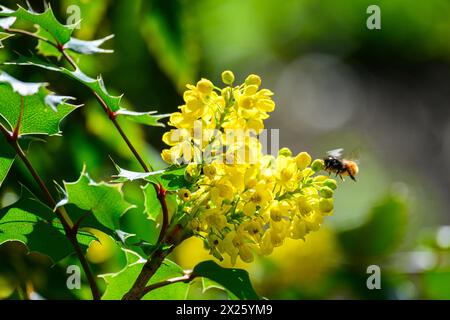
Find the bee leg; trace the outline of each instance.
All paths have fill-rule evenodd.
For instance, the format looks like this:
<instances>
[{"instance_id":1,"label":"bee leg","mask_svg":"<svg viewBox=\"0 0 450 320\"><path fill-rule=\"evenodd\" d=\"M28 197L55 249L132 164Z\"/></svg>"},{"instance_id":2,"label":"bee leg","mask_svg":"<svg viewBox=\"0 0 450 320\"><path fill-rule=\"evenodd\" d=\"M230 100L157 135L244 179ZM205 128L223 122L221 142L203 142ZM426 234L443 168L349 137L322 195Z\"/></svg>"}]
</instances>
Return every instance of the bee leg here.
<instances>
[{"instance_id":1,"label":"bee leg","mask_svg":"<svg viewBox=\"0 0 450 320\"><path fill-rule=\"evenodd\" d=\"M356 179L352 174L348 173L351 179L356 182L357 180Z\"/></svg>"}]
</instances>

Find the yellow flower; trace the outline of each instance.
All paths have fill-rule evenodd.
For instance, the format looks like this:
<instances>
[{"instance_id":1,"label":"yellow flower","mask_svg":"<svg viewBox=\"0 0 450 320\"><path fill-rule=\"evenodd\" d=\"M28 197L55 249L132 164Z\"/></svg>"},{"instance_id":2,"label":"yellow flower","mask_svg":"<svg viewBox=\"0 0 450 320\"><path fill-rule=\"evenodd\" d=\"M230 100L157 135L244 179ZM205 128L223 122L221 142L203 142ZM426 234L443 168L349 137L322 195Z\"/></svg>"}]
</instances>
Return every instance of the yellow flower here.
<instances>
[{"instance_id":1,"label":"yellow flower","mask_svg":"<svg viewBox=\"0 0 450 320\"><path fill-rule=\"evenodd\" d=\"M184 104L170 118L169 125L175 127L163 135L163 142L171 148L162 151L161 156L168 163L178 165L187 164L184 177L190 184L189 188L178 191L181 214L189 219L186 224L193 234L204 239L210 254L217 258L228 257L234 265L238 259L245 262L253 262L255 254L268 255L285 242L287 238L304 239L307 234L320 228L323 223L324 217L332 213L334 192L337 187L335 180L317 173L324 168L324 160L313 160L307 152L301 152L294 156L289 148L282 148L277 156L265 155L258 135L264 127L264 121L275 108L272 91L261 87L261 77L250 74L242 85L233 86L235 78L231 71L224 71L221 76L226 88L217 88L210 80L202 79L194 85L188 85L183 95Z\"/></svg>"}]
</instances>

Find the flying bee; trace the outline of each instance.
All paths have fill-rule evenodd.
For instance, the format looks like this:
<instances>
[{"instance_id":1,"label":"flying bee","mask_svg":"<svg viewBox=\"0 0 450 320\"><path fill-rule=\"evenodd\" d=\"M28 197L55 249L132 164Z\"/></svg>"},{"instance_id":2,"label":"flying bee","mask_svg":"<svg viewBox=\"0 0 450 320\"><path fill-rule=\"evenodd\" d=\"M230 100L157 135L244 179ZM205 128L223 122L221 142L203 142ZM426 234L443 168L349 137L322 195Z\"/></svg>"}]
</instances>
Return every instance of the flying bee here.
<instances>
[{"instance_id":1,"label":"flying bee","mask_svg":"<svg viewBox=\"0 0 450 320\"><path fill-rule=\"evenodd\" d=\"M356 161L346 159L342 157L342 153L343 149L339 147L339 149L332 150L327 152L327 156L324 160L325 167L325 171L328 171L331 175L331 173L335 173L337 177L338 176L343 180L344 180L343 176L349 176L352 180L356 181L355 177L359 170L358 166Z\"/></svg>"}]
</instances>

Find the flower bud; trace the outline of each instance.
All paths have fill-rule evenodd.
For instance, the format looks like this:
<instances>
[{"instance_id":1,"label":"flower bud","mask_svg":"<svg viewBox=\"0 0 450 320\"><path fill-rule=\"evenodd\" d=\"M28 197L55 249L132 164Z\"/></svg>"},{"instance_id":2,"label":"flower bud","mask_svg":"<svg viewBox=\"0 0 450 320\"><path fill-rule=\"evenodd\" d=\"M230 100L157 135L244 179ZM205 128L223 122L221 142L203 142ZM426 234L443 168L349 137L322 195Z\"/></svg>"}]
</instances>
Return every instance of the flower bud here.
<instances>
[{"instance_id":1,"label":"flower bud","mask_svg":"<svg viewBox=\"0 0 450 320\"><path fill-rule=\"evenodd\" d=\"M333 179L326 179L328 180L324 181L323 185L328 187L332 189L332 190L336 190L337 186L337 182Z\"/></svg>"},{"instance_id":2,"label":"flower bud","mask_svg":"<svg viewBox=\"0 0 450 320\"><path fill-rule=\"evenodd\" d=\"M322 199L321 199L319 203L319 207L320 211L327 214L331 212L332 211L334 207L333 202L333 200L329 198L325 199L326 198Z\"/></svg>"},{"instance_id":3,"label":"flower bud","mask_svg":"<svg viewBox=\"0 0 450 320\"><path fill-rule=\"evenodd\" d=\"M201 79L197 84L197 89L203 94L207 94L211 93L213 89L213 85L211 81L206 79Z\"/></svg>"},{"instance_id":4,"label":"flower bud","mask_svg":"<svg viewBox=\"0 0 450 320\"><path fill-rule=\"evenodd\" d=\"M295 159L296 161L297 167L301 170L302 170L309 166L311 162L311 156L306 152L302 152L298 154Z\"/></svg>"},{"instance_id":5,"label":"flower bud","mask_svg":"<svg viewBox=\"0 0 450 320\"><path fill-rule=\"evenodd\" d=\"M179 198L185 202L190 200L191 196L191 192L187 189L185 188L183 188L179 190L178 193Z\"/></svg>"},{"instance_id":6,"label":"flower bud","mask_svg":"<svg viewBox=\"0 0 450 320\"><path fill-rule=\"evenodd\" d=\"M292 153L290 149L285 147L281 149L280 149L278 153L278 156L283 156L288 157L292 156Z\"/></svg>"},{"instance_id":7,"label":"flower bud","mask_svg":"<svg viewBox=\"0 0 450 320\"><path fill-rule=\"evenodd\" d=\"M235 77L232 71L228 70L227 70L223 72L222 73L222 79L223 83L227 84L228 85L232 85L235 79Z\"/></svg>"},{"instance_id":8,"label":"flower bud","mask_svg":"<svg viewBox=\"0 0 450 320\"><path fill-rule=\"evenodd\" d=\"M261 78L257 75L252 74L248 76L245 81L245 85L255 85L259 87L261 84Z\"/></svg>"},{"instance_id":9,"label":"flower bud","mask_svg":"<svg viewBox=\"0 0 450 320\"><path fill-rule=\"evenodd\" d=\"M333 189L330 188L326 186L320 188L319 193L321 197L326 198L332 198L334 192Z\"/></svg>"},{"instance_id":10,"label":"flower bud","mask_svg":"<svg viewBox=\"0 0 450 320\"><path fill-rule=\"evenodd\" d=\"M324 161L320 159L316 159L311 165L311 169L315 172L317 172L323 170L325 166L324 165Z\"/></svg>"},{"instance_id":11,"label":"flower bud","mask_svg":"<svg viewBox=\"0 0 450 320\"><path fill-rule=\"evenodd\" d=\"M241 245L239 249L239 255L243 262L250 263L254 260L253 254L249 246L245 245Z\"/></svg>"}]
</instances>

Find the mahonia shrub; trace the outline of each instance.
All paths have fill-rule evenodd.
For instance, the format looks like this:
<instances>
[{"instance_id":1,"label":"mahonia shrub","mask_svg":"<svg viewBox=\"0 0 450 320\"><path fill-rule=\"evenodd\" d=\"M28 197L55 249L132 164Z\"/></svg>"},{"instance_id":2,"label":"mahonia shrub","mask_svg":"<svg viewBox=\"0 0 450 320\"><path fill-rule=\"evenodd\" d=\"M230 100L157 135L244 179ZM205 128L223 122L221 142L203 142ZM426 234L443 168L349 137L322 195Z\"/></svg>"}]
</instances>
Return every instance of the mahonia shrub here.
<instances>
[{"instance_id":1,"label":"mahonia shrub","mask_svg":"<svg viewBox=\"0 0 450 320\"><path fill-rule=\"evenodd\" d=\"M77 61L85 55L113 52L100 47L112 36L90 42L72 37L76 25L60 24L49 5L42 14L20 7L16 10L0 6L0 42L16 35L30 37L37 41L36 56L19 55L18 59L6 63L12 67L30 66L68 77L90 92L113 125L142 170L138 172L125 169L114 163L117 173L107 181L95 182L84 167L77 181L58 183L55 189L47 186L28 155L28 146L32 140L38 143L48 136L61 136L60 122L85 105L72 103L75 98L50 92L48 83L23 82L0 70L0 187L16 161L21 161L29 172L41 194L34 194L24 185L19 201L0 209L0 245L12 241L22 242L30 250L45 254L56 264L64 264L64 258L73 254L79 261L94 299L154 299L162 295L181 299L185 298L192 280L205 277L220 286L232 297L243 299L259 299L250 282L248 273L244 270L222 267L212 260L199 263L193 270L184 270L168 258L175 247L190 237L201 237L212 256L221 261L227 255L234 265L238 259L250 263L258 255L269 255L288 238L305 240L307 234L319 229L325 217L333 213L333 197L337 181L319 173L324 169L324 160L313 160L307 152L295 154L283 147L275 156L266 152L261 138L264 134L264 122L275 109L271 90L261 88L261 78L250 74L241 85L235 85L234 73L225 70L222 75L224 87L220 88L203 78L194 85L187 85L180 111L171 114L168 123L172 128L163 135L163 140L168 146L160 155L168 164L167 168L155 171L134 146L121 124L125 120L148 126L165 126L159 121L169 116L148 112L137 112L123 108L121 97L110 95L101 76L92 78L83 73ZM100 276L105 280L106 288L102 293L85 254L100 231L115 241L125 254L128 263L122 270ZM133 208L143 214L135 216L143 228L124 230L122 219ZM122 187L127 184L138 184L140 195L133 205L126 200ZM174 283L178 284L175 289L163 291ZM13 27L18 20L20 28Z\"/></svg>"},{"instance_id":2,"label":"mahonia shrub","mask_svg":"<svg viewBox=\"0 0 450 320\"><path fill-rule=\"evenodd\" d=\"M238 256L245 262L253 262L254 254L267 255L283 243L285 238L302 239L310 232L319 229L324 217L333 211L333 193L337 186L335 180L315 173L323 169L323 160L316 160L311 164L311 156L303 151L294 157L288 148L281 149L277 157L262 154L261 142L251 132L258 134L264 127L264 121L275 108L275 104L271 97L273 93L267 89L261 89L261 78L250 74L242 85L233 86L234 75L230 70L222 73L222 81L229 85L222 89L216 88L210 80L202 79L195 85L188 85L184 95L185 104L180 107L181 112L171 114L169 124L176 128L164 134L163 141L172 148L163 150L162 157L171 164L194 161L186 166L186 177L193 184L178 191L179 209L177 214L188 217L187 227L197 236L203 238L212 255L222 260L222 254L229 254L234 265Z\"/></svg>"}]
</instances>

